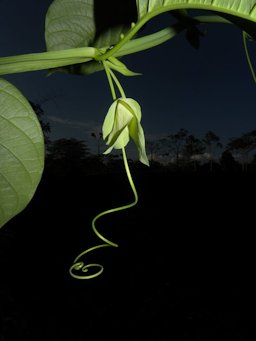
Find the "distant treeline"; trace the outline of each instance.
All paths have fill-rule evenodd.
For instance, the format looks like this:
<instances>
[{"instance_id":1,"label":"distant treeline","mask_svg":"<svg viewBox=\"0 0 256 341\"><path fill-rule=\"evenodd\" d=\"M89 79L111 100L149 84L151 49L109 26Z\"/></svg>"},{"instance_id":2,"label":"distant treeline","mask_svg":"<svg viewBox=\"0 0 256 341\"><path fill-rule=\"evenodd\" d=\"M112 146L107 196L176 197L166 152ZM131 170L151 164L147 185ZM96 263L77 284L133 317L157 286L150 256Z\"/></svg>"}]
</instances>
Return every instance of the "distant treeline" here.
<instances>
[{"instance_id":1,"label":"distant treeline","mask_svg":"<svg viewBox=\"0 0 256 341\"><path fill-rule=\"evenodd\" d=\"M212 131L207 131L201 140L184 128L180 128L176 133L168 135L163 138L146 141L146 150L150 161L151 169L169 171L214 171L251 172L256 170L256 130L244 133L238 137L230 138L227 144L224 146L219 136ZM91 138L90 145L95 144L94 152L90 150L88 142L83 140L79 140L74 138L63 138L55 141L51 141L49 135L51 131L50 124L44 122L42 118L44 112L40 105L30 102L38 116L45 136L46 146L46 165L47 169L53 172L64 173L74 170L79 170L83 172L90 173L108 171L121 162L121 154L115 154L106 156L102 154L105 148L105 144L101 133L91 132ZM137 160L129 160L131 165L136 168L141 168Z\"/></svg>"},{"instance_id":2,"label":"distant treeline","mask_svg":"<svg viewBox=\"0 0 256 341\"><path fill-rule=\"evenodd\" d=\"M225 149L219 139L214 133L210 131L206 134L204 139L200 140L188 133L185 129L181 129L177 134L170 135L163 139L152 141L147 141L147 148L150 161L150 170L157 171L180 171L184 172L188 171L197 172L252 172L256 171L256 155L253 150L256 148L256 131L245 134L238 138L230 140ZM87 174L117 171L123 167L121 154L117 153L113 155L103 155L101 151L100 139L96 141L97 145L97 153L91 152L86 141L80 140L73 138L63 138L53 141L48 141L46 147L46 171L53 173L59 176L77 172ZM129 159L130 166L138 170L148 168L140 164L137 160Z\"/></svg>"}]
</instances>

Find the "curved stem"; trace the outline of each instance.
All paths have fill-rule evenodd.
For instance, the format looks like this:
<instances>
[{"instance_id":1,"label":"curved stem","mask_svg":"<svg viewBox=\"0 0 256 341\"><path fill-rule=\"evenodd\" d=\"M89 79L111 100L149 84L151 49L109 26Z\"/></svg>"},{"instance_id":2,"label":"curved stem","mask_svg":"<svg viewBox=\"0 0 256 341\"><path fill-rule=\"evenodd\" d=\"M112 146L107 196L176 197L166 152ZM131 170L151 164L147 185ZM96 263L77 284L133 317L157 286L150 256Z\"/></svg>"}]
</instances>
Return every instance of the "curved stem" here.
<instances>
[{"instance_id":1,"label":"curved stem","mask_svg":"<svg viewBox=\"0 0 256 341\"><path fill-rule=\"evenodd\" d=\"M139 52L152 48L168 41L173 38L184 30L188 28L188 24L185 22L178 22L171 26L161 30L155 33L150 34L139 38L133 39L129 41L114 53L113 57L119 57ZM214 23L233 24L229 21L219 16L213 15L207 16L199 16L193 17L195 26L196 25L207 23Z\"/></svg>"},{"instance_id":2,"label":"curved stem","mask_svg":"<svg viewBox=\"0 0 256 341\"><path fill-rule=\"evenodd\" d=\"M131 175L130 170L127 159L126 155L125 148L122 148L122 152L125 168L128 180L129 180L129 183L133 192L134 196L135 199L133 203L126 206L126 208L129 208L137 204L138 200L138 195Z\"/></svg>"},{"instance_id":3,"label":"curved stem","mask_svg":"<svg viewBox=\"0 0 256 341\"><path fill-rule=\"evenodd\" d=\"M118 247L118 245L105 238L102 234L100 234L96 228L95 224L98 219L103 216L107 214L117 212L126 209L130 208L137 204L138 200L138 196L130 171L126 155L125 148L122 148L122 152L124 163L126 174L130 185L134 195L134 200L132 203L115 208L111 209L110 209L99 214L94 218L92 222L92 226L93 230L98 237L100 239L111 246L116 247Z\"/></svg>"},{"instance_id":4,"label":"curved stem","mask_svg":"<svg viewBox=\"0 0 256 341\"><path fill-rule=\"evenodd\" d=\"M95 263L86 264L79 260L85 255L92 251L105 247L118 247L118 244L111 241L106 238L97 230L95 225L97 220L101 217L110 213L116 212L130 208L136 205L138 201L138 197L137 193L130 171L129 166L126 155L125 148L122 148L122 151L125 169L129 183L134 195L134 200L132 203L115 208L102 212L96 216L92 221L92 228L97 237L102 240L104 244L97 245L90 248L82 252L76 257L72 266L70 267L69 272L72 277L78 279L90 279L94 278L98 276L103 272L104 268L101 264ZM84 275L83 273L87 273L90 268L95 268L98 270L92 274ZM80 271L82 274L76 274Z\"/></svg>"},{"instance_id":5,"label":"curved stem","mask_svg":"<svg viewBox=\"0 0 256 341\"><path fill-rule=\"evenodd\" d=\"M232 24L232 22L220 16L216 15L199 15L201 16L196 16L192 18L194 19L200 23L200 24L205 23L215 23L228 24Z\"/></svg>"},{"instance_id":6,"label":"curved stem","mask_svg":"<svg viewBox=\"0 0 256 341\"><path fill-rule=\"evenodd\" d=\"M184 29L186 29L185 28L184 24L181 28L181 24L180 27L175 26L169 27L152 34L131 40L126 44L116 51L113 55L115 57L119 57L139 52L146 50L159 45L169 40L174 37Z\"/></svg>"},{"instance_id":7,"label":"curved stem","mask_svg":"<svg viewBox=\"0 0 256 341\"><path fill-rule=\"evenodd\" d=\"M111 92L113 100L117 99L115 89L114 87L112 78L111 71L106 62L107 61L103 61L104 68L106 73L107 77Z\"/></svg>"},{"instance_id":8,"label":"curved stem","mask_svg":"<svg viewBox=\"0 0 256 341\"><path fill-rule=\"evenodd\" d=\"M188 4L184 1L184 3L174 3L157 7L157 8L150 11L145 14L138 20L136 24L131 27L131 28L113 48L109 50L105 53L101 55L96 56L95 60L105 60L112 56L117 56L117 51L119 50L134 37L139 30L149 21L153 18L165 12L168 12L174 10L188 9ZM199 9L212 11L221 12L232 15L232 11L224 7L220 8L217 6L205 4L194 3L189 4L189 8L197 10ZM248 19L246 15L239 14L242 19ZM206 19L203 15L199 23ZM226 22L224 19L220 22ZM177 23L181 25L181 22ZM218 17L215 16L216 20Z\"/></svg>"},{"instance_id":9,"label":"curved stem","mask_svg":"<svg viewBox=\"0 0 256 341\"><path fill-rule=\"evenodd\" d=\"M117 87L120 93L121 97L126 98L125 92L124 91L120 83L114 73L110 68L109 71L109 72Z\"/></svg>"},{"instance_id":10,"label":"curved stem","mask_svg":"<svg viewBox=\"0 0 256 341\"><path fill-rule=\"evenodd\" d=\"M255 82L256 82L256 76L251 60L248 49L247 40L247 36L246 32L243 31L243 42L245 51L248 64L252 75Z\"/></svg>"}]
</instances>

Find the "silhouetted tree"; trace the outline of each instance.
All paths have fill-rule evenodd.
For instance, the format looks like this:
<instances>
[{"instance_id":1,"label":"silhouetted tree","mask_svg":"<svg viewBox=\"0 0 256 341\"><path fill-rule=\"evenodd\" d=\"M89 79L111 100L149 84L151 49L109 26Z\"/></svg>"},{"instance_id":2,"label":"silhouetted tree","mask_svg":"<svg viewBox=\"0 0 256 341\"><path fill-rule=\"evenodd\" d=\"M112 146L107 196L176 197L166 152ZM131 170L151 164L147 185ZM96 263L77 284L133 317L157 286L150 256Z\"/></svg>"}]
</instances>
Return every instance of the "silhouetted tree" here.
<instances>
[{"instance_id":1,"label":"silhouetted tree","mask_svg":"<svg viewBox=\"0 0 256 341\"><path fill-rule=\"evenodd\" d=\"M175 158L175 162L178 167L182 156L182 151L189 133L187 129L181 128L176 134L172 134L168 135L166 139L162 139L161 142L161 143L167 147L167 153L168 155L173 154Z\"/></svg>"},{"instance_id":2,"label":"silhouetted tree","mask_svg":"<svg viewBox=\"0 0 256 341\"><path fill-rule=\"evenodd\" d=\"M229 150L225 150L222 154L220 159L220 163L224 171L232 171L236 170L239 166L238 162L235 159L232 154Z\"/></svg>"},{"instance_id":3,"label":"silhouetted tree","mask_svg":"<svg viewBox=\"0 0 256 341\"><path fill-rule=\"evenodd\" d=\"M87 146L85 141L80 140L73 138L63 138L51 142L47 147L46 162L46 167L50 174L61 176L63 177L74 172L78 174L78 172L84 173L86 166L87 161L90 154Z\"/></svg>"},{"instance_id":4,"label":"silhouetted tree","mask_svg":"<svg viewBox=\"0 0 256 341\"><path fill-rule=\"evenodd\" d=\"M97 153L98 157L101 153L101 152L100 148L103 141L103 136L102 132L97 133L93 132L92 131L91 136L95 139L97 146Z\"/></svg>"},{"instance_id":5,"label":"silhouetted tree","mask_svg":"<svg viewBox=\"0 0 256 341\"><path fill-rule=\"evenodd\" d=\"M42 108L40 104L37 104L31 101L29 101L30 104L37 116L39 121L42 128L43 134L44 134L45 144L48 145L50 141L48 134L51 132L50 123L48 122L44 122L43 115L45 114L43 109Z\"/></svg>"},{"instance_id":6,"label":"silhouetted tree","mask_svg":"<svg viewBox=\"0 0 256 341\"><path fill-rule=\"evenodd\" d=\"M48 157L52 159L53 160L64 160L64 159L72 162L74 161L81 160L85 159L89 154L89 150L85 143L85 141L72 138L66 139L68 138L62 138L51 142L47 149L48 151Z\"/></svg>"},{"instance_id":7,"label":"silhouetted tree","mask_svg":"<svg viewBox=\"0 0 256 341\"><path fill-rule=\"evenodd\" d=\"M205 149L203 142L194 136L192 135L188 135L185 141L182 151L183 156L186 158L189 163L192 161L194 168L194 170L196 170L198 161L198 157L204 153Z\"/></svg>"},{"instance_id":8,"label":"silhouetted tree","mask_svg":"<svg viewBox=\"0 0 256 341\"><path fill-rule=\"evenodd\" d=\"M202 141L203 141L207 148L210 158L209 162L210 164L210 171L214 170L213 169L213 165L214 155L216 147L218 148L222 148L222 143L221 145L220 139L214 132L210 131L208 131L205 135Z\"/></svg>"},{"instance_id":9,"label":"silhouetted tree","mask_svg":"<svg viewBox=\"0 0 256 341\"><path fill-rule=\"evenodd\" d=\"M158 140L148 140L147 138L146 143L146 148L149 158L150 161L155 161L155 156L156 154L159 150L161 142Z\"/></svg>"},{"instance_id":10,"label":"silhouetted tree","mask_svg":"<svg viewBox=\"0 0 256 341\"><path fill-rule=\"evenodd\" d=\"M242 169L243 171L247 171L248 159L249 153L253 151L256 147L256 130L253 130L250 132L242 134L242 136L237 138L232 138L228 144L227 146L227 150L235 152L238 156L242 164Z\"/></svg>"},{"instance_id":11,"label":"silhouetted tree","mask_svg":"<svg viewBox=\"0 0 256 341\"><path fill-rule=\"evenodd\" d=\"M256 170L256 154L254 154L252 158L252 160L250 164L253 171L255 172Z\"/></svg>"}]
</instances>

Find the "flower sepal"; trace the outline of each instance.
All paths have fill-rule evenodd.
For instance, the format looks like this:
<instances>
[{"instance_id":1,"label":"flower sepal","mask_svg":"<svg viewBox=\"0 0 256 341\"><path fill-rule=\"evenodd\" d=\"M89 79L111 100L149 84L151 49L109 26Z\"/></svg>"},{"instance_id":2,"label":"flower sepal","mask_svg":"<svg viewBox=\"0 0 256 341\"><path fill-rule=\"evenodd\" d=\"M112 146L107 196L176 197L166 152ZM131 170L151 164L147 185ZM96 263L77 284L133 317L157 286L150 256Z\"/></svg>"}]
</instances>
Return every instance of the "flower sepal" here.
<instances>
[{"instance_id":1,"label":"flower sepal","mask_svg":"<svg viewBox=\"0 0 256 341\"><path fill-rule=\"evenodd\" d=\"M141 119L141 109L139 104L134 100L130 98L119 98L113 102L109 109L104 121L102 129L103 134L103 138L106 142L109 147L103 154L109 154L113 149L121 149L125 147L128 143L131 137L135 143L138 151L140 163L141 162L149 167L149 162L146 154L145 145L145 141L144 132L142 127L140 123Z\"/></svg>"}]
</instances>

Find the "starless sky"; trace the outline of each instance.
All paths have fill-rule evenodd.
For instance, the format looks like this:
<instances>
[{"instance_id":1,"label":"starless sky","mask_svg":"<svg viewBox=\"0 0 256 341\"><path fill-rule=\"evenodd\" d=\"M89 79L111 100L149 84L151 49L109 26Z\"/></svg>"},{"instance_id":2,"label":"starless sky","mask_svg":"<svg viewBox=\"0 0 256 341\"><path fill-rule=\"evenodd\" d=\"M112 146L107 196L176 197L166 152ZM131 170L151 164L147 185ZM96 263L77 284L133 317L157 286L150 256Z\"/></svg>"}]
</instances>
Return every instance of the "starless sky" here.
<instances>
[{"instance_id":1,"label":"starless sky","mask_svg":"<svg viewBox=\"0 0 256 341\"><path fill-rule=\"evenodd\" d=\"M128 97L136 99L142 107L142 123L147 139L153 139L177 132L181 128L185 128L200 139L209 130L214 131L225 144L229 138L238 136L256 128L256 115L255 108L256 86L250 73L243 47L241 31L233 25L214 24L199 27L207 35L202 38L199 50L194 49L185 39L185 35L181 34L168 42L152 49L126 57L123 60L131 70L142 73L142 76L126 78L128 77L118 76ZM86 140L89 144L93 143L90 132L99 132L106 113L112 101L110 91L103 71L89 76L79 76L56 73L47 78L45 71L4 76L23 92L27 98L42 105L52 129L51 138L71 137ZM0 41L1 47L0 56L4 56L45 51L44 34L44 25L45 15L52 0L0 0ZM148 33L167 26L169 17L161 16L151 22L143 33ZM254 43L250 43L251 57L254 58L256 54Z\"/></svg>"}]
</instances>

